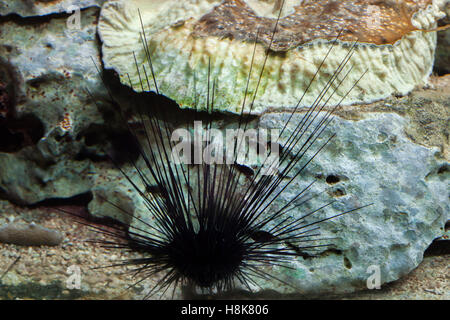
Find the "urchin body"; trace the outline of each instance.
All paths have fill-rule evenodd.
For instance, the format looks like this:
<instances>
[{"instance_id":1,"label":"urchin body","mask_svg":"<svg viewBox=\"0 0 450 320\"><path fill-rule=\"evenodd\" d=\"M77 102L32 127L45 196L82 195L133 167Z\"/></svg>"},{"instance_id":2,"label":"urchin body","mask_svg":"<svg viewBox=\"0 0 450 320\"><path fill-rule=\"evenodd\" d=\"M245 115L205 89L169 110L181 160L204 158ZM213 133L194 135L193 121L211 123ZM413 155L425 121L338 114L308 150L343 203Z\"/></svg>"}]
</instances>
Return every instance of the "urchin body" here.
<instances>
[{"instance_id":1,"label":"urchin body","mask_svg":"<svg viewBox=\"0 0 450 320\"><path fill-rule=\"evenodd\" d=\"M237 231L228 229L224 230L217 230L223 227L218 220L214 226L203 226L196 232L192 230L187 230L184 232L177 233L176 237L165 247L160 249L166 252L168 260L180 277L197 286L205 289L215 287L228 287L244 265L241 265L249 251L245 242L239 235Z\"/></svg>"},{"instance_id":2,"label":"urchin body","mask_svg":"<svg viewBox=\"0 0 450 320\"><path fill-rule=\"evenodd\" d=\"M282 238L278 239L272 234L266 239L259 238L255 240L255 234L261 231L260 220L254 219L255 215L248 214L249 210L245 206L247 202L243 201L242 194L233 192L226 197L220 197L220 193L211 192L207 196L207 201L196 201L197 208L194 213L188 213L185 207L177 201L170 203L170 197L164 199L164 208L172 208L157 216L157 226L162 236L161 241L155 242L153 238L141 234L136 237L129 237L129 246L140 251L146 258L135 260L135 265L142 265L151 270L160 270L165 271L171 283L186 284L207 291L215 290L220 292L232 289L237 281L248 288L251 280L248 276L248 270L255 270L254 264L263 265L269 265L276 260L280 261L284 260L283 248L280 252L276 247L281 247L283 243ZM208 187L213 183L213 179L204 171L200 189L204 186ZM234 175L225 181L232 185L238 184ZM241 202L244 206L237 206ZM225 176L222 171L220 176Z\"/></svg>"}]
</instances>

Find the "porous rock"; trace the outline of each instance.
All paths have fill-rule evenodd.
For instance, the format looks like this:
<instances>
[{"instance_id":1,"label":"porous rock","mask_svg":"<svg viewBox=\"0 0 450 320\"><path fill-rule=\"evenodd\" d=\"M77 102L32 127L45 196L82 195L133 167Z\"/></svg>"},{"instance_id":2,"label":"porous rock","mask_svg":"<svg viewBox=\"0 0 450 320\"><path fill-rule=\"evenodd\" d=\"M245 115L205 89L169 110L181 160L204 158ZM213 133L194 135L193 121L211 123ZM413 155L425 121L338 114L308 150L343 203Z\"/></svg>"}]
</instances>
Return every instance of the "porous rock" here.
<instances>
[{"instance_id":1,"label":"porous rock","mask_svg":"<svg viewBox=\"0 0 450 320\"><path fill-rule=\"evenodd\" d=\"M104 0L35 0L0 0L0 15L16 14L23 17L38 16L59 13L66 13L73 14L77 10L93 6L100 7Z\"/></svg>"},{"instance_id":2,"label":"porous rock","mask_svg":"<svg viewBox=\"0 0 450 320\"><path fill-rule=\"evenodd\" d=\"M67 17L55 17L54 19L30 22L13 17L3 20L0 25L2 40L0 46L0 82L9 84L6 88L9 103L4 118L0 118L0 131L3 137L0 146L0 194L20 204L32 204L49 198L62 197L69 197L89 191L92 185L89 173L92 168L91 162L77 156L84 146L83 132L94 123L101 125L104 119L87 90L94 96L105 95L104 87L99 80L94 62L99 64L99 52L97 46L95 23L99 12L98 7L82 11L81 30L72 30L67 28Z\"/></svg>"},{"instance_id":3,"label":"porous rock","mask_svg":"<svg viewBox=\"0 0 450 320\"><path fill-rule=\"evenodd\" d=\"M211 70L211 81L216 80L218 92L215 101L215 107L224 111L240 113L245 98L244 94L251 63L253 70L247 100L251 99L256 90L259 74L265 64L263 76L251 112L248 106L244 111L259 114L271 109L294 108L298 103L302 106L309 106L320 93L329 76L336 71L356 40L355 50L339 78L347 77L327 103L331 105L339 103L347 104L372 102L393 95L405 95L415 87L426 84L432 69L436 45L436 32L424 32L437 26L437 21L445 16L443 9L448 0L393 1L303 1L297 5L288 1L272 42L272 37L280 1L239 1L233 0L217 1L158 1L150 4L144 0L118 0L107 2L102 8L99 24L104 66L116 71L125 85L131 84L138 91L156 90L154 83L141 87L139 74L154 72L160 92L172 98L184 107L204 108L208 87L208 70ZM320 76L309 86L310 81L317 71ZM365 75L349 93L349 90L363 74ZM133 52L140 67L139 73L136 68ZM271 50L266 61L264 57L267 48ZM143 47L145 39L148 43L148 53ZM338 43L333 41L342 29ZM146 39L142 36L141 17ZM252 60L254 48L257 55ZM307 88L306 95L298 101ZM326 63L321 64L326 56Z\"/></svg>"},{"instance_id":4,"label":"porous rock","mask_svg":"<svg viewBox=\"0 0 450 320\"><path fill-rule=\"evenodd\" d=\"M377 267L381 284L396 280L414 269L423 260L423 253L433 240L444 233L444 226L449 217L450 208L448 184L449 172L438 169L448 167L448 161L442 159L439 149L420 146L412 142L404 132L410 121L394 113L367 113L358 121L336 118L331 127L338 135L318 157L299 181L290 186L278 199L280 203L285 203L304 187L306 182L318 177L320 182L315 184L315 191L326 190L330 197L338 200L331 209L320 212L316 218L328 216L367 204L372 205L324 224L321 228L322 236L335 238L336 250L323 250L316 259L297 258L291 265L296 271L275 267L269 272L294 285L304 294L316 294L320 292L342 293L367 288L367 281ZM287 115L271 114L263 117L261 121L269 127L281 122ZM293 289L279 284L275 281L264 287L284 292L293 292ZM319 207L323 202L313 200L304 211L295 213L300 215Z\"/></svg>"}]
</instances>

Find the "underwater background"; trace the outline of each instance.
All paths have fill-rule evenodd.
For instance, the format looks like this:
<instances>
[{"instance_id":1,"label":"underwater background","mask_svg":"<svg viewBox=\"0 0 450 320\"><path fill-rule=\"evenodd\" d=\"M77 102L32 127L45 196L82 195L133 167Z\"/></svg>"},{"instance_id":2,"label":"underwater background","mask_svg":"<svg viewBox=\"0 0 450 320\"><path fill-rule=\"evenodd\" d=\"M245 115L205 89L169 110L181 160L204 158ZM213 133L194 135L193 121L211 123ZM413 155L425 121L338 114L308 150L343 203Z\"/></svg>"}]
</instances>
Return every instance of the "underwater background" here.
<instances>
[{"instance_id":1,"label":"underwater background","mask_svg":"<svg viewBox=\"0 0 450 320\"><path fill-rule=\"evenodd\" d=\"M106 87L111 86L115 100L124 105L153 103L152 97L129 88L124 75L133 64L132 49L139 49L139 20L126 1L79 0L41 1L0 0L0 299L141 299L164 275L156 275L130 289L125 288L136 282L130 266L94 269L141 256L138 252L107 249L86 239L107 239L106 235L75 222L69 212L82 222L105 229L131 224L121 210L103 200L112 198L120 207L136 214L145 214L142 200L108 156L108 151L127 166L121 155L130 143L130 134L123 126ZM314 178L317 182L312 190L323 195L307 205L309 210L324 204L325 199L337 200L321 218L371 203L363 212L327 222L322 228L325 235L336 238L336 247L320 250L317 258L297 257L290 270L275 266L271 270L276 276L301 288L294 290L276 281L266 281L253 293L238 291L225 295L232 298L283 298L390 299L450 299L449 208L450 29L435 32L409 31L389 49L390 44L362 46L354 59L357 71L370 64L374 77L358 85L354 95L335 112L336 118L328 129L338 135L308 167L303 176L289 187L274 203L274 208L282 206ZM317 67L328 47L326 43L309 41L269 55L261 97L249 121L249 127L278 128L286 122L295 100L307 86L300 77L311 78L313 69L298 69L282 59L291 59ZM161 92L179 104L173 115L173 124L182 122L192 102L189 92L194 71L176 66L208 44L189 47L166 30L181 32L190 25L172 17L175 26L168 28L162 15L157 17L163 31L151 30L155 67L161 81ZM215 48L212 71L225 74L218 97L220 111L213 120L222 131L238 123L240 101L237 93L245 85L246 65L213 41ZM420 10L440 13L427 16L424 29L449 25L449 1L426 1ZM184 298L188 294L182 290L157 292L153 298ZM208 62L198 57L198 76L205 78ZM174 13L191 6L201 8L202 1L186 1L189 5L172 8ZM331 60L322 76L330 75L341 59ZM307 110L302 108L292 117L296 121ZM228 46L238 54L244 45ZM254 0L247 5L263 11ZM142 64L147 58L142 53L136 56ZM305 109L314 99L315 92L306 103ZM101 68L106 81L100 77L97 67ZM290 123L286 135L295 129ZM290 9L296 1L286 1ZM397 55L389 60L389 50ZM151 7L148 12L165 9ZM119 23L109 21L117 15ZM400 55L393 50L407 50ZM262 66L262 57L255 66ZM231 69L220 69L229 64ZM380 64L386 62L386 71Z\"/></svg>"}]
</instances>

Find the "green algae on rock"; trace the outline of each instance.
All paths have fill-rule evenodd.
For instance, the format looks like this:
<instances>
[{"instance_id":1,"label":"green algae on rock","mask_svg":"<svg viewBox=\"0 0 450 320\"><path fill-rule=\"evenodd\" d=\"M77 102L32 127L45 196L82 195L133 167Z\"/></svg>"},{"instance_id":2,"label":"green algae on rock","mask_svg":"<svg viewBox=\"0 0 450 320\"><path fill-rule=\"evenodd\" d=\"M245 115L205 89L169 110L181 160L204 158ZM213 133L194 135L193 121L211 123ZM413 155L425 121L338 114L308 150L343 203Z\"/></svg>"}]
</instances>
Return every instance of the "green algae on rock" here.
<instances>
[{"instance_id":1,"label":"green algae on rock","mask_svg":"<svg viewBox=\"0 0 450 320\"><path fill-rule=\"evenodd\" d=\"M250 97L254 92L264 60L265 52L270 44L270 52L252 112L258 114L270 109L295 107L331 46L337 34L342 30L342 34L301 103L304 107L310 105L319 94L329 77L334 72L354 41L358 41L353 55L342 75L352 67L352 71L328 103L335 106L367 68L367 74L344 100L342 104L365 103L382 99L392 94L405 95L417 85L425 85L431 72L436 44L436 33L421 31L434 28L437 20L446 15L441 11L448 0L392 1L379 1L372 4L355 1L305 1L295 6L293 1L287 1L272 44L271 39L276 20L278 1L237 1L233 0L167 1L114 0L106 3L102 7L98 29L103 44L102 49L104 66L119 72L123 83L129 85L128 74L135 91L154 90L155 86L141 88L133 57L134 53L142 74L150 72L150 67L142 70L147 58L142 43L140 11L159 91L174 100L182 106L193 107L198 101L200 109L204 107L207 88L208 65L211 64L211 79L217 79L217 94L214 108L230 112L240 113L254 46L254 39L258 38L253 72L248 93Z\"/></svg>"}]
</instances>

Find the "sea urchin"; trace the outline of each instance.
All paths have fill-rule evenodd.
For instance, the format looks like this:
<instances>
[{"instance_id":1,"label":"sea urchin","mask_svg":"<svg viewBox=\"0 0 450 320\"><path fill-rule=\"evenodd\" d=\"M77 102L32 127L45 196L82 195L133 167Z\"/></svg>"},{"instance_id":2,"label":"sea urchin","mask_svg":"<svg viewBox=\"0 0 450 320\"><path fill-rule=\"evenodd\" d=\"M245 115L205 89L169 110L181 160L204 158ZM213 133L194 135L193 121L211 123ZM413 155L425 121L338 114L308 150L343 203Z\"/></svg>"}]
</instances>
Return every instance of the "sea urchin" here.
<instances>
[{"instance_id":1,"label":"sea urchin","mask_svg":"<svg viewBox=\"0 0 450 320\"><path fill-rule=\"evenodd\" d=\"M246 130L250 127L252 111L268 56L273 53L271 48L280 16L274 22L273 33L266 52L262 69L257 71L256 88L249 89L258 38L255 39L252 61L243 95L243 103L234 128L237 133L226 147L215 139L219 127L214 106L215 98L219 93L217 79L212 79L210 62L206 81L205 105L193 105L191 110L172 109L158 99L158 104L134 107L133 125L127 118L124 108L120 107L122 118L133 138L129 148L138 152L140 159L127 155L134 170L127 172L117 163L119 169L142 199L150 218L139 217L115 204L113 199L103 199L130 217L127 236L118 229L94 228L114 238L110 241L97 241L109 248L131 249L143 253L143 258L126 260L118 265L134 265L136 276L140 277L139 283L159 273L164 275L145 297L149 297L157 291L188 284L207 291L223 291L232 289L239 283L250 290L259 284L254 279L274 280L290 285L266 271L265 267L281 266L289 268L288 262L295 256L314 257L310 249L330 246L318 232L318 224L361 208L357 208L315 221L308 220L312 215L330 205L333 201L299 216L289 214L294 208L298 208L313 198L309 193L313 181L280 208L271 208L273 203L304 170L314 158L335 135L323 138L325 130L333 118L333 113L339 104L329 108L328 103L352 69L347 66L353 52L353 46L323 87L319 94L286 139L281 139L304 97L304 93L281 130L279 137L256 145L259 163L252 166L243 165L238 156L251 150ZM140 65L134 56L136 71L139 76L140 92L154 90L159 94L157 80L152 71L151 57L146 35L142 31L141 38L148 65ZM178 112L184 120L184 138L174 138L174 112ZM314 82L322 65L332 50L332 45L309 83ZM174 151L184 142L183 155L174 158ZM199 151L202 162L194 161ZM206 154L210 155L209 162L201 157ZM110 89L110 97L115 102L114 93ZM259 133L252 137L260 142ZM205 132L198 134L198 125ZM198 93L194 91L194 101Z\"/></svg>"}]
</instances>

